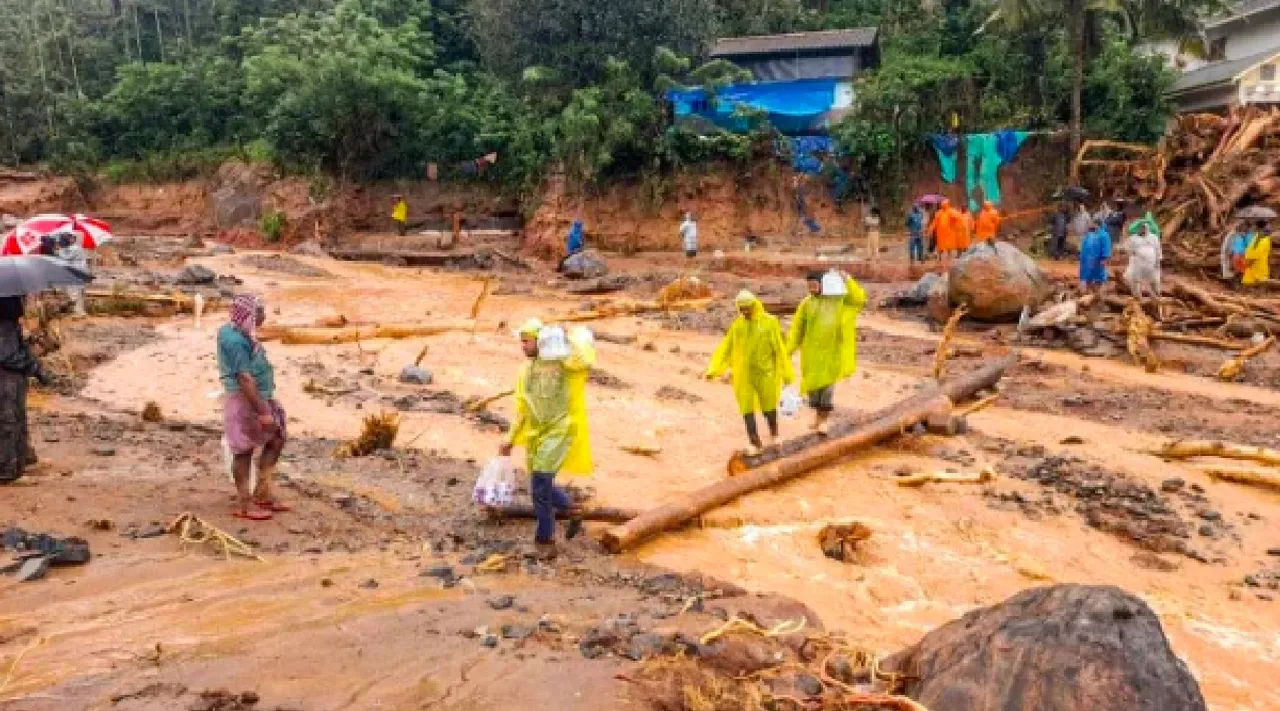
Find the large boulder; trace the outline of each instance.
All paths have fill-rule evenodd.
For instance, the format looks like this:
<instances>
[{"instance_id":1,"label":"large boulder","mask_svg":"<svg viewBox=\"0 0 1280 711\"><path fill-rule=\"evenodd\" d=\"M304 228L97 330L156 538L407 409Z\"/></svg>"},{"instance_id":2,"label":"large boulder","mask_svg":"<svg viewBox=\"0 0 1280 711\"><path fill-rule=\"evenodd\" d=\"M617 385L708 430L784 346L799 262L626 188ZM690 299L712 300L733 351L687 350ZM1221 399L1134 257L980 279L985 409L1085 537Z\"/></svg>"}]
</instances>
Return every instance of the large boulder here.
<instances>
[{"instance_id":1,"label":"large boulder","mask_svg":"<svg viewBox=\"0 0 1280 711\"><path fill-rule=\"evenodd\" d=\"M1036 306L1050 294L1051 287L1047 278L1034 261L1012 244L997 242L993 246L984 242L975 246L957 260L949 271L949 298L952 306L967 306L969 316L979 320L994 321L1016 320L1026 305Z\"/></svg>"},{"instance_id":2,"label":"large boulder","mask_svg":"<svg viewBox=\"0 0 1280 711\"><path fill-rule=\"evenodd\" d=\"M1204 711L1206 707L1197 683L1182 660L1175 656L1155 614L1144 601L1114 586L1061 585L1024 591L1002 603L974 611L926 635L920 642L885 661L884 668L911 674L906 694L927 707L941 711L1079 711L1083 709L1123 709L1127 711Z\"/></svg>"},{"instance_id":3,"label":"large boulder","mask_svg":"<svg viewBox=\"0 0 1280 711\"><path fill-rule=\"evenodd\" d=\"M561 265L561 271L568 279L594 279L608 275L608 266L606 260L595 249L587 249L568 256L563 261Z\"/></svg>"},{"instance_id":4,"label":"large boulder","mask_svg":"<svg viewBox=\"0 0 1280 711\"><path fill-rule=\"evenodd\" d=\"M229 162L221 166L215 176L209 198L216 228L252 227L256 226L262 212L265 189L271 178L268 168L237 162Z\"/></svg>"}]
</instances>

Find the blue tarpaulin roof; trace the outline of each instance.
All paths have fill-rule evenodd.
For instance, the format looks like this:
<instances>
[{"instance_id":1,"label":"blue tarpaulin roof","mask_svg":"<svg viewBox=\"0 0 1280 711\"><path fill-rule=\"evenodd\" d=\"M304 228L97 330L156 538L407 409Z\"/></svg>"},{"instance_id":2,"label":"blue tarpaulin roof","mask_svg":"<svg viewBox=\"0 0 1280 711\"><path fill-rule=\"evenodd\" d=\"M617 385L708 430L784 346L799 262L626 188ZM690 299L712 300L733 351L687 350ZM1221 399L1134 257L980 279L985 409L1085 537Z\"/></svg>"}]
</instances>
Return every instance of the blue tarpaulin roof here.
<instances>
[{"instance_id":1,"label":"blue tarpaulin roof","mask_svg":"<svg viewBox=\"0 0 1280 711\"><path fill-rule=\"evenodd\" d=\"M733 115L736 108L742 106L766 112L771 123L782 132L802 132L821 128L822 117L833 108L837 79L813 79L805 80L730 85L715 92L713 102L705 89L695 88L668 91L667 98L672 103L676 117L702 116L729 130L745 130L747 121Z\"/></svg>"}]
</instances>

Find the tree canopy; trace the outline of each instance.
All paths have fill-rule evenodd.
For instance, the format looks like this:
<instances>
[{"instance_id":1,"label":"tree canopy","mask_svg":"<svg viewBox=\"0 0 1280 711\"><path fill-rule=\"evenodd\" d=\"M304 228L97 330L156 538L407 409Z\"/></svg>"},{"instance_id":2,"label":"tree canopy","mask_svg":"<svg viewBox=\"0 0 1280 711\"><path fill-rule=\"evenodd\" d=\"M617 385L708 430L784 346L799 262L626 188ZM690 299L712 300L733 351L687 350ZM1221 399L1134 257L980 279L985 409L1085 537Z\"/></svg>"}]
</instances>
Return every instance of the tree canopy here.
<instances>
[{"instance_id":1,"label":"tree canopy","mask_svg":"<svg viewBox=\"0 0 1280 711\"><path fill-rule=\"evenodd\" d=\"M620 176L642 176L701 161L745 161L769 143L767 125L748 135L700 134L670 126L662 91L681 84L719 85L742 78L731 64L706 61L705 50L719 36L879 25L883 67L858 79L858 107L845 123L832 129L854 170L886 171L893 157L923 149L925 134L958 124L962 130L1058 128L1071 120L1073 93L1078 93L1084 133L1145 142L1157 137L1171 109L1162 95L1173 77L1160 60L1140 50L1150 39L1192 37L1197 20L1221 6L1214 0L900 0L467 0L0 0L0 148L0 161L95 169L123 162L166 163L206 155L211 161L238 154L273 161L288 171L330 173L350 180L421 176L428 161L452 175L528 191L553 164L582 184ZM497 152L498 164L476 171L474 158Z\"/></svg>"}]
</instances>

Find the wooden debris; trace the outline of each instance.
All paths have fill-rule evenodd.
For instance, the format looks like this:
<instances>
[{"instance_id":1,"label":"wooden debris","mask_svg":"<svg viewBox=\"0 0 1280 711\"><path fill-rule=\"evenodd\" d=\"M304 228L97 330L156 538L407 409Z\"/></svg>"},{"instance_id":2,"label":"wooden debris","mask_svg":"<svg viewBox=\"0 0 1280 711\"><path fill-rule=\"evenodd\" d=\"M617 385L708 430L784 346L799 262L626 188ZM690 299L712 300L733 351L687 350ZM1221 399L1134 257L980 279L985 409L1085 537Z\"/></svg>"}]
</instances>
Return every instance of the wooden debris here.
<instances>
[{"instance_id":1,"label":"wooden debris","mask_svg":"<svg viewBox=\"0 0 1280 711\"><path fill-rule=\"evenodd\" d=\"M1010 355L991 363L969 375L939 384L936 389L913 397L888 410L883 416L855 428L845 436L831 438L813 447L736 477L731 477L683 496L675 501L647 512L626 524L609 529L601 540L610 552L621 552L665 531L670 530L708 511L733 501L751 492L776 486L899 435L934 412L970 398L977 392L992 387L1017 360L1016 355Z\"/></svg>"},{"instance_id":2,"label":"wooden debris","mask_svg":"<svg viewBox=\"0 0 1280 711\"><path fill-rule=\"evenodd\" d=\"M340 447L337 453L338 457L363 457L378 451L391 448L399 431L399 413L382 412L366 417L363 421L362 431L357 439Z\"/></svg>"},{"instance_id":3,"label":"wooden debris","mask_svg":"<svg viewBox=\"0 0 1280 711\"><path fill-rule=\"evenodd\" d=\"M823 527L818 534L818 542L821 549L827 557L845 562L859 562L862 556L860 545L863 541L869 540L872 535L872 529L863 523L855 522L848 524L830 524Z\"/></svg>"},{"instance_id":4,"label":"wooden debris","mask_svg":"<svg viewBox=\"0 0 1280 711\"><path fill-rule=\"evenodd\" d=\"M1275 342L1275 336L1270 336L1257 345L1247 349L1225 362L1217 371L1217 377L1224 381L1233 381L1240 377L1248 360L1268 350Z\"/></svg>"},{"instance_id":5,"label":"wooden debris","mask_svg":"<svg viewBox=\"0 0 1280 711\"><path fill-rule=\"evenodd\" d=\"M639 510L610 507L587 505L580 508L573 513L579 520L619 524L628 522L641 514ZM505 506L484 508L490 517L497 519L524 519L531 520L536 518L535 512L531 504L514 504ZM570 518L570 513L565 511L557 511L557 518L566 519Z\"/></svg>"},{"instance_id":6,"label":"wooden debris","mask_svg":"<svg viewBox=\"0 0 1280 711\"><path fill-rule=\"evenodd\" d=\"M971 414L985 409L993 405L1000 399L1001 395L997 393L981 399L967 406L955 409L955 414L959 417L966 417Z\"/></svg>"},{"instance_id":7,"label":"wooden debris","mask_svg":"<svg viewBox=\"0 0 1280 711\"><path fill-rule=\"evenodd\" d=\"M1200 469L1209 476L1217 480L1249 485L1280 491L1280 471L1265 468L1255 467L1205 466Z\"/></svg>"},{"instance_id":8,"label":"wooden debris","mask_svg":"<svg viewBox=\"0 0 1280 711\"><path fill-rule=\"evenodd\" d=\"M1130 301L1124 312L1124 316L1127 326L1127 348L1129 353L1134 359L1136 363L1143 365L1147 373L1155 372L1159 369L1160 363L1151 348L1149 339L1154 330L1153 320L1142 310L1141 304L1135 299Z\"/></svg>"},{"instance_id":9,"label":"wooden debris","mask_svg":"<svg viewBox=\"0 0 1280 711\"><path fill-rule=\"evenodd\" d=\"M1213 457L1239 460L1254 461L1271 465L1280 465L1280 451L1261 447L1234 444L1221 441L1197 440L1173 441L1157 452L1164 459L1187 459L1199 457Z\"/></svg>"},{"instance_id":10,"label":"wooden debris","mask_svg":"<svg viewBox=\"0 0 1280 711\"><path fill-rule=\"evenodd\" d=\"M682 276L661 288L657 299L659 303L666 304L685 300L709 298L714 294L708 285L697 276Z\"/></svg>"},{"instance_id":11,"label":"wooden debris","mask_svg":"<svg viewBox=\"0 0 1280 711\"><path fill-rule=\"evenodd\" d=\"M477 296L470 310L470 317L473 321L478 318L482 307L491 290L494 279L492 277L484 278L480 293Z\"/></svg>"},{"instance_id":12,"label":"wooden debris","mask_svg":"<svg viewBox=\"0 0 1280 711\"><path fill-rule=\"evenodd\" d=\"M948 355L949 346L959 322L967 312L966 307L962 305L953 312L943 328L941 339L936 350L933 374L934 380L941 380Z\"/></svg>"},{"instance_id":13,"label":"wooden debris","mask_svg":"<svg viewBox=\"0 0 1280 711\"><path fill-rule=\"evenodd\" d=\"M465 410L472 413L484 411L489 405L501 399L514 394L514 390L509 389L498 393L494 395L467 401L464 405Z\"/></svg>"},{"instance_id":14,"label":"wooden debris","mask_svg":"<svg viewBox=\"0 0 1280 711\"><path fill-rule=\"evenodd\" d=\"M895 479L896 484L903 487L919 488L929 483L986 484L996 480L996 475L992 467L986 466L978 474L960 474L943 472L931 473L920 473Z\"/></svg>"},{"instance_id":15,"label":"wooden debris","mask_svg":"<svg viewBox=\"0 0 1280 711\"><path fill-rule=\"evenodd\" d=\"M158 423L163 421L163 414L158 404L154 401L148 401L141 412L141 418L144 422L153 423Z\"/></svg>"},{"instance_id":16,"label":"wooden debris","mask_svg":"<svg viewBox=\"0 0 1280 711\"><path fill-rule=\"evenodd\" d=\"M653 458L660 454L662 451L661 447L645 445L633 444L631 445L619 445L621 450L630 454Z\"/></svg>"},{"instance_id":17,"label":"wooden debris","mask_svg":"<svg viewBox=\"0 0 1280 711\"><path fill-rule=\"evenodd\" d=\"M182 544L207 545L216 549L226 558L236 555L262 561L260 557L245 543L191 513L187 512L180 515L166 528L166 532L178 535Z\"/></svg>"}]
</instances>

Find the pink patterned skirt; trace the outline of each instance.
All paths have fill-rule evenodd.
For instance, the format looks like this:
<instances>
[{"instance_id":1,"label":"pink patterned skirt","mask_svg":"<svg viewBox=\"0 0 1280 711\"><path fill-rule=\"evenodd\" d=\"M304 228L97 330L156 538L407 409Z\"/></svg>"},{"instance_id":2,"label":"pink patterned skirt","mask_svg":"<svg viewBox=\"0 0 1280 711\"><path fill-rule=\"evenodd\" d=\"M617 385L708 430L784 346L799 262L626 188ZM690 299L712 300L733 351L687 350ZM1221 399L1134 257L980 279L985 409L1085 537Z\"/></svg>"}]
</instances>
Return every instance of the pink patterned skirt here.
<instances>
[{"instance_id":1,"label":"pink patterned skirt","mask_svg":"<svg viewBox=\"0 0 1280 711\"><path fill-rule=\"evenodd\" d=\"M259 421L257 412L246 396L239 392L224 394L224 421L225 435L229 448L233 453L240 454L251 452L276 439L287 439L286 417L284 411L278 400L272 399L267 402L277 426L275 430L264 428Z\"/></svg>"}]
</instances>

